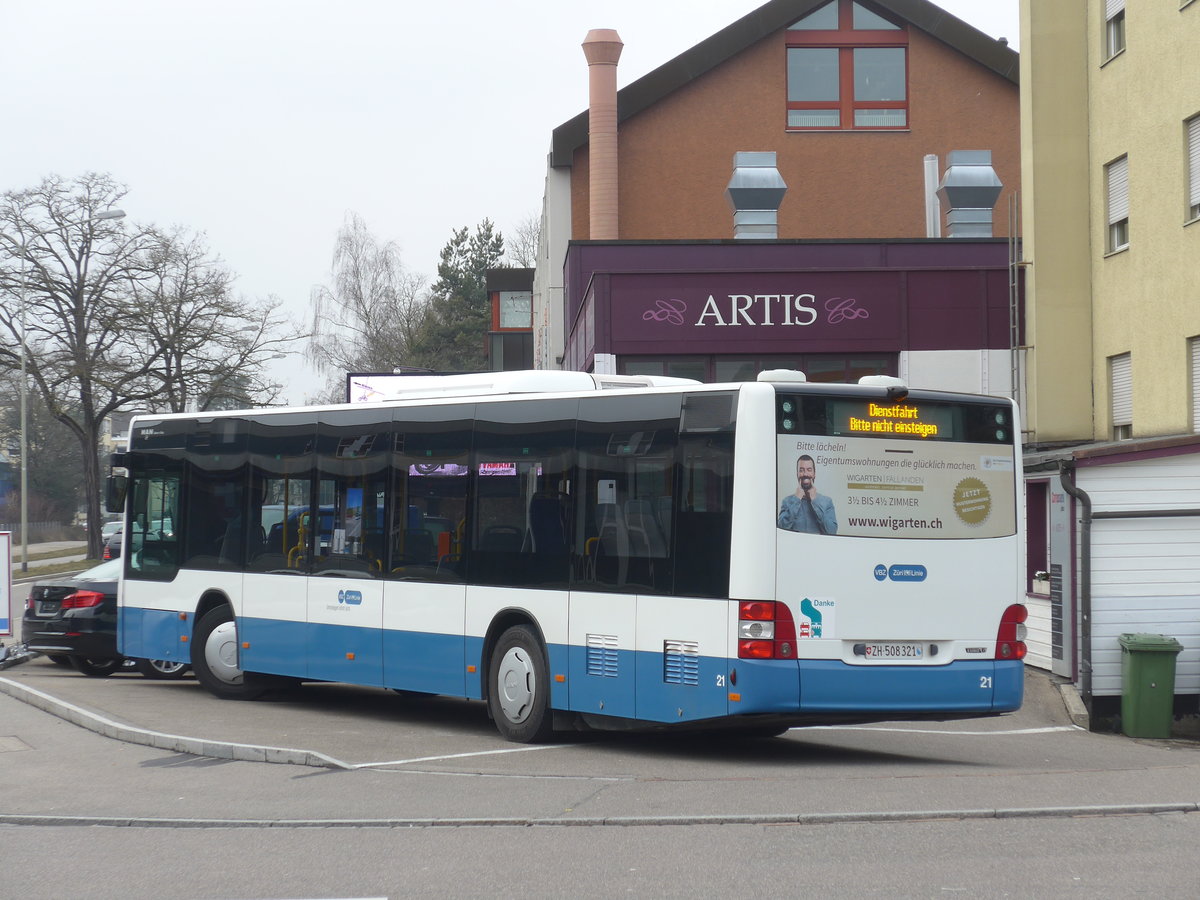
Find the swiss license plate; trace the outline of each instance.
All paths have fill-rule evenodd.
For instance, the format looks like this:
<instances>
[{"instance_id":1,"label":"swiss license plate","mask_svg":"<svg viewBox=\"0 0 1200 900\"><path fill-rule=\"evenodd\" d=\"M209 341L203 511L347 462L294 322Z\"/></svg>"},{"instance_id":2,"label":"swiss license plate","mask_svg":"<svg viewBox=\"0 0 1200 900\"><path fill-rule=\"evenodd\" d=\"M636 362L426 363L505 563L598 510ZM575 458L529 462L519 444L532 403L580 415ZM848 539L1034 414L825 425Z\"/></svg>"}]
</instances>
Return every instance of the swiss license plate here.
<instances>
[{"instance_id":1,"label":"swiss license plate","mask_svg":"<svg viewBox=\"0 0 1200 900\"><path fill-rule=\"evenodd\" d=\"M47 616L55 614L60 610L60 601L39 601L37 604L37 615Z\"/></svg>"},{"instance_id":2,"label":"swiss license plate","mask_svg":"<svg viewBox=\"0 0 1200 900\"><path fill-rule=\"evenodd\" d=\"M922 659L924 654L924 645L916 642L870 642L865 645L865 656L870 659Z\"/></svg>"}]
</instances>

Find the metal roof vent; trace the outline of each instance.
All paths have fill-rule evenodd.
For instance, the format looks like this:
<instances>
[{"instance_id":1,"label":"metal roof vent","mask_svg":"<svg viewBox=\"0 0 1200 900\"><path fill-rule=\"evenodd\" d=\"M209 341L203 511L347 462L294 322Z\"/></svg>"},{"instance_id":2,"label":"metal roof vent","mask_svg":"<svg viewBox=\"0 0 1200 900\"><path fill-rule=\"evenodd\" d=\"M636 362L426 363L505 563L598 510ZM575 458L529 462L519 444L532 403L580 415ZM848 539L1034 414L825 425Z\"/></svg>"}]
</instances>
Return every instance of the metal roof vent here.
<instances>
[{"instance_id":1,"label":"metal roof vent","mask_svg":"<svg viewBox=\"0 0 1200 900\"><path fill-rule=\"evenodd\" d=\"M951 238L980 238L993 236L993 209L1003 186L991 164L991 151L952 151L947 154L947 167L937 193L947 210L947 235Z\"/></svg>"},{"instance_id":2,"label":"metal roof vent","mask_svg":"<svg viewBox=\"0 0 1200 900\"><path fill-rule=\"evenodd\" d=\"M787 188L776 166L776 152L741 152L734 153L732 176L726 190L726 197L734 213L734 239L778 239L777 214Z\"/></svg>"}]
</instances>

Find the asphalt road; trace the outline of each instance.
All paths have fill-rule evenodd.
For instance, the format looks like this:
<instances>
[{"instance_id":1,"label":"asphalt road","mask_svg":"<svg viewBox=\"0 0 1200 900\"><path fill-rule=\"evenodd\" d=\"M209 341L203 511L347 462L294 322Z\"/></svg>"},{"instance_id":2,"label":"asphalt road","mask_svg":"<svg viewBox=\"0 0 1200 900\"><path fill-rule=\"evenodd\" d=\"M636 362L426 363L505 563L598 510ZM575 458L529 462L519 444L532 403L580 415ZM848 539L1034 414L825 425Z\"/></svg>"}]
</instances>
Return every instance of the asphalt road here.
<instances>
[{"instance_id":1,"label":"asphalt road","mask_svg":"<svg viewBox=\"0 0 1200 900\"><path fill-rule=\"evenodd\" d=\"M155 682L133 674L93 680L39 658L0 674L0 897L363 897L727 896L752 890L800 896L1056 896L1071 889L1092 896L1194 896L1200 868L1194 849L1200 834L1200 744L1088 733L1074 726L1047 675L1029 670L1026 706L1014 715L982 720L794 730L780 738L759 740L596 734L567 735L548 745L511 745L496 735L482 704L335 685L310 685L257 702L220 702L193 681ZM127 734L174 735L242 745L304 749L316 765L276 764L183 753L101 736L104 723ZM87 729L37 707L35 702L87 719Z\"/></svg>"}]
</instances>

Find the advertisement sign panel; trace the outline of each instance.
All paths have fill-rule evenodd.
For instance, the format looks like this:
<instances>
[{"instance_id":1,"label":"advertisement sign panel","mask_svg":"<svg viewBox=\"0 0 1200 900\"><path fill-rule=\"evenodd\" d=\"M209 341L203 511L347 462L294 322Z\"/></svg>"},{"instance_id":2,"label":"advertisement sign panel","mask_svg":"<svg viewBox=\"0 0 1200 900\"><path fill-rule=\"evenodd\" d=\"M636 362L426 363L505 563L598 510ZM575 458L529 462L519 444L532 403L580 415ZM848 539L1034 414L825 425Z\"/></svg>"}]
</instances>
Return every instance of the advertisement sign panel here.
<instances>
[{"instance_id":1,"label":"advertisement sign panel","mask_svg":"<svg viewBox=\"0 0 1200 900\"><path fill-rule=\"evenodd\" d=\"M829 422L824 434L783 433L777 436L777 489L780 500L776 525L782 530L829 535L934 539L997 537L1015 534L1014 454L1011 443L968 441L959 420L962 408L946 405L837 400L821 403ZM921 572L887 574L893 580L920 579Z\"/></svg>"}]
</instances>

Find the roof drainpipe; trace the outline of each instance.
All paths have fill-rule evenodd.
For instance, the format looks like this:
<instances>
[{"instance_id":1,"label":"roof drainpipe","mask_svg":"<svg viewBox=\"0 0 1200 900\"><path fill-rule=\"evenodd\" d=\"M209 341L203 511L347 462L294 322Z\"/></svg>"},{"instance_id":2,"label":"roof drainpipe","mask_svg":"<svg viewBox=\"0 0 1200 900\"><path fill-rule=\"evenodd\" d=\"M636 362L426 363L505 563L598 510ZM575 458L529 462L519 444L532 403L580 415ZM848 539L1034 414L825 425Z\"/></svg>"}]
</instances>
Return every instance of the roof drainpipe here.
<instances>
[{"instance_id":1,"label":"roof drainpipe","mask_svg":"<svg viewBox=\"0 0 1200 900\"><path fill-rule=\"evenodd\" d=\"M1092 504L1090 496L1074 483L1075 469L1073 463L1059 459L1059 476L1064 488L1069 495L1080 503L1082 513L1080 559L1080 640L1081 644L1080 671L1081 695L1090 713L1092 705L1092 637L1091 558L1091 544Z\"/></svg>"},{"instance_id":2,"label":"roof drainpipe","mask_svg":"<svg viewBox=\"0 0 1200 900\"><path fill-rule=\"evenodd\" d=\"M589 68L589 237L594 240L614 240L618 238L617 67L623 44L615 29L594 29L589 31L582 46Z\"/></svg>"},{"instance_id":3,"label":"roof drainpipe","mask_svg":"<svg viewBox=\"0 0 1200 900\"><path fill-rule=\"evenodd\" d=\"M947 167L937 193L947 210L947 237L952 238L989 238L993 236L993 209L1003 186L991 165L991 151L952 151L947 154Z\"/></svg>"},{"instance_id":4,"label":"roof drainpipe","mask_svg":"<svg viewBox=\"0 0 1200 900\"><path fill-rule=\"evenodd\" d=\"M937 154L926 154L923 161L926 238L941 238L941 227L940 204L937 196L938 182L938 170L939 160Z\"/></svg>"},{"instance_id":5,"label":"roof drainpipe","mask_svg":"<svg viewBox=\"0 0 1200 900\"><path fill-rule=\"evenodd\" d=\"M726 190L726 197L734 213L734 239L778 239L778 210L783 200L787 187L776 166L776 152L760 152L741 151L734 154L732 176Z\"/></svg>"}]
</instances>

